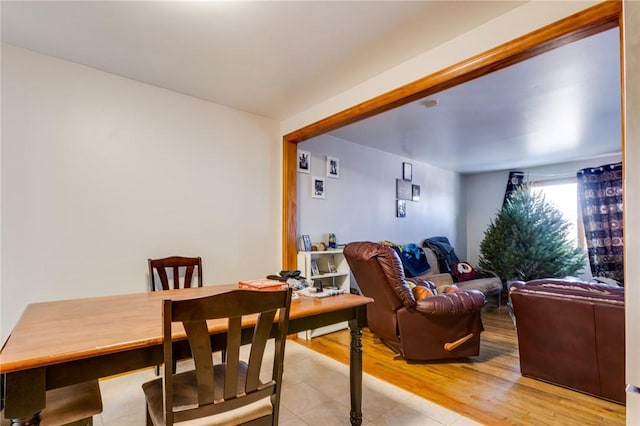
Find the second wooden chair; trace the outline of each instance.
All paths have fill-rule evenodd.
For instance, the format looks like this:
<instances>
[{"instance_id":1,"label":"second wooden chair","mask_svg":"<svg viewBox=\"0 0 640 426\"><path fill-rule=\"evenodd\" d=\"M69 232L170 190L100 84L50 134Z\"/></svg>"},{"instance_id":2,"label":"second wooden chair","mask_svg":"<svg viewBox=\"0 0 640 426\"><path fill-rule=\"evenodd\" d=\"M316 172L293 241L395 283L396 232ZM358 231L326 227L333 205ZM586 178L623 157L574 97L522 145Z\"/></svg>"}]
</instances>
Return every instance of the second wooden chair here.
<instances>
[{"instance_id":1,"label":"second wooden chair","mask_svg":"<svg viewBox=\"0 0 640 426\"><path fill-rule=\"evenodd\" d=\"M149 275L150 277L151 291L164 290L193 287L194 278L198 278L195 286L202 287L202 261L201 257L189 257L174 256L158 259L148 259ZM156 281L156 275L158 276L159 282ZM181 276L183 278L181 284Z\"/></svg>"}]
</instances>

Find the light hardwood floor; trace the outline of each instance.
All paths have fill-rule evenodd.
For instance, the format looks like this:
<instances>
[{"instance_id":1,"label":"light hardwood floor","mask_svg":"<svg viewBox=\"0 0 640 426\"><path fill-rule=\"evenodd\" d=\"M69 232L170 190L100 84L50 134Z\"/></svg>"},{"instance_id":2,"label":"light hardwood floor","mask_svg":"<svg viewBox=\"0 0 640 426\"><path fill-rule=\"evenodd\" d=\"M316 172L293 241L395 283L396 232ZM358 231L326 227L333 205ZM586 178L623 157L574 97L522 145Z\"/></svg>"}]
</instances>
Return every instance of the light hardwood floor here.
<instances>
[{"instance_id":1,"label":"light hardwood floor","mask_svg":"<svg viewBox=\"0 0 640 426\"><path fill-rule=\"evenodd\" d=\"M366 329L363 335L363 368L366 373L406 390L483 424L492 425L625 425L625 406L596 398L520 375L516 331L505 307L487 306L482 314L485 330L482 334L480 356L452 362L442 362L411 364L401 360L393 360L393 352ZM298 339L297 342L346 364L349 356L349 332L346 330L315 338L308 342Z\"/></svg>"}]
</instances>

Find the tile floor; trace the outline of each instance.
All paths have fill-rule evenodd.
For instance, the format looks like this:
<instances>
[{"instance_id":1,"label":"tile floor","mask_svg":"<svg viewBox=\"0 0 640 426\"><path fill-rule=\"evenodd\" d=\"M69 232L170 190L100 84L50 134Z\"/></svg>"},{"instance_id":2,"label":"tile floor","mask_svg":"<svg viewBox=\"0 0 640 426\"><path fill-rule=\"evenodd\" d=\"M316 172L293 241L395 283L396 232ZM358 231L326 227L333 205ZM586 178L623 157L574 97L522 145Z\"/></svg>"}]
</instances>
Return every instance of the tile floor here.
<instances>
[{"instance_id":1,"label":"tile floor","mask_svg":"<svg viewBox=\"0 0 640 426\"><path fill-rule=\"evenodd\" d=\"M348 367L289 340L286 345L286 351L283 388L281 397L280 426L322 426L349 425L349 409L350 405ZM444 425L449 426L478 425L478 423L366 374L363 374L363 426L399 425L408 426ZM104 409L102 414L94 418L94 426L145 426L145 403L141 388L142 383L155 377L153 369L145 369L132 373L102 380L100 383L102 392ZM188 368L188 365L179 364L179 369Z\"/></svg>"}]
</instances>

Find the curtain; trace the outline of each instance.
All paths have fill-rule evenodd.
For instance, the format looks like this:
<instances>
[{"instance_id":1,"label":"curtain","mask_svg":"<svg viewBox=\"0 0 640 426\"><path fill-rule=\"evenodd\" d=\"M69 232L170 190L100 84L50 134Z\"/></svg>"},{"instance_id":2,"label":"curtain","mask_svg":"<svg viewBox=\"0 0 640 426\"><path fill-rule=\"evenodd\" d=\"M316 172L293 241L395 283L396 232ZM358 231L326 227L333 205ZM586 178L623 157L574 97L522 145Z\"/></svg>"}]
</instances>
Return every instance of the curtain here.
<instances>
[{"instance_id":1,"label":"curtain","mask_svg":"<svg viewBox=\"0 0 640 426\"><path fill-rule=\"evenodd\" d=\"M503 209L506 204L511 194L521 187L523 185L525 173L521 171L510 171L508 180L503 201Z\"/></svg>"},{"instance_id":2,"label":"curtain","mask_svg":"<svg viewBox=\"0 0 640 426\"><path fill-rule=\"evenodd\" d=\"M584 225L589 260L593 276L611 278L623 284L624 277L623 260L623 200L622 163L616 163L593 168L582 169L577 172L578 184L578 194Z\"/></svg>"}]
</instances>

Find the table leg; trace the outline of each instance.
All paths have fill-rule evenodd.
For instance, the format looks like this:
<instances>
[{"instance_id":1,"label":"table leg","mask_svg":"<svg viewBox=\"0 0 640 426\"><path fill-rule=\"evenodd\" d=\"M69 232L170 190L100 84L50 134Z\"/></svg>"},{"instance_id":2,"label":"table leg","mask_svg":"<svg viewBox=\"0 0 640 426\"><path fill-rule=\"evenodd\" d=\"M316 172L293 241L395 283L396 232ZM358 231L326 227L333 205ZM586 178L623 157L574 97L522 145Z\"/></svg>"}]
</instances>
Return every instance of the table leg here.
<instances>
[{"instance_id":1,"label":"table leg","mask_svg":"<svg viewBox=\"0 0 640 426\"><path fill-rule=\"evenodd\" d=\"M37 414L30 418L25 418L11 419L10 426L35 426L40 425L41 418L39 413L37 413Z\"/></svg>"},{"instance_id":2,"label":"table leg","mask_svg":"<svg viewBox=\"0 0 640 426\"><path fill-rule=\"evenodd\" d=\"M361 409L362 401L362 330L356 320L349 322L351 338L350 353L350 388L351 404L350 419L351 425L358 426L362 425L362 413Z\"/></svg>"},{"instance_id":3,"label":"table leg","mask_svg":"<svg viewBox=\"0 0 640 426\"><path fill-rule=\"evenodd\" d=\"M40 411L44 408L46 403L45 376L45 368L35 369L9 373L5 376L6 383L5 384L6 388L4 414L6 418L12 419L11 426L32 425L38 425L40 422Z\"/></svg>"}]
</instances>

